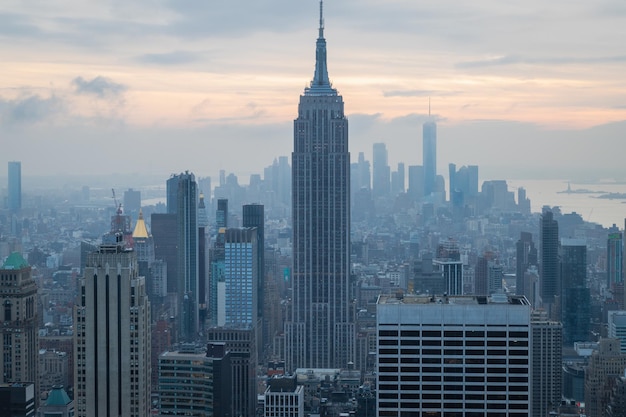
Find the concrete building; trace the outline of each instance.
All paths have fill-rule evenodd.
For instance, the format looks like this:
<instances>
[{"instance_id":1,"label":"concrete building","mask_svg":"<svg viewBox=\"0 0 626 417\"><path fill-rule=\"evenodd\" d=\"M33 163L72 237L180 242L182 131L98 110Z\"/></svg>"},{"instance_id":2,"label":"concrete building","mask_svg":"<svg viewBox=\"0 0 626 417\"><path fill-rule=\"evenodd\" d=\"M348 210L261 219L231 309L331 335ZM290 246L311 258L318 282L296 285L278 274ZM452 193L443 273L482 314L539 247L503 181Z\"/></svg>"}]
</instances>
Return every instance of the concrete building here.
<instances>
[{"instance_id":1,"label":"concrete building","mask_svg":"<svg viewBox=\"0 0 626 417\"><path fill-rule=\"evenodd\" d=\"M114 245L101 245L97 251L89 255L79 292L79 302L74 312L75 334L74 352L75 362L74 380L76 409L78 417L92 417L118 415L133 417L145 417L150 414L151 370L150 304L147 297L144 277L139 277L136 253L123 247L122 242Z\"/></svg>"},{"instance_id":2,"label":"concrete building","mask_svg":"<svg viewBox=\"0 0 626 417\"><path fill-rule=\"evenodd\" d=\"M268 386L264 394L264 417L304 417L304 387L301 385L297 385L297 380L293 377L275 377L268 380Z\"/></svg>"},{"instance_id":3,"label":"concrete building","mask_svg":"<svg viewBox=\"0 0 626 417\"><path fill-rule=\"evenodd\" d=\"M349 288L350 268L350 155L348 145L348 121L344 112L344 101L330 82L327 66L327 54L321 1L319 33L316 45L316 62L313 80L300 97L298 117L294 122L294 149L292 155L292 207L293 241L292 296L289 315L285 324L286 358L287 370L292 371L299 367L325 368L330 367L343 367L354 358L355 327Z\"/></svg>"},{"instance_id":4,"label":"concrete building","mask_svg":"<svg viewBox=\"0 0 626 417\"><path fill-rule=\"evenodd\" d=\"M38 334L38 311L37 286L32 274L32 269L19 252L13 252L6 260L0 269L0 317L2 341L0 345L0 383L14 383L29 382L35 384L35 394L38 395L38 369L39 357Z\"/></svg>"},{"instance_id":5,"label":"concrete building","mask_svg":"<svg viewBox=\"0 0 626 417\"><path fill-rule=\"evenodd\" d=\"M209 350L192 345L183 346L180 350L161 354L159 358L159 376L158 380L159 402L159 415L164 416L224 417L232 417L230 387L230 355L222 345L211 345Z\"/></svg>"},{"instance_id":6,"label":"concrete building","mask_svg":"<svg viewBox=\"0 0 626 417\"><path fill-rule=\"evenodd\" d=\"M561 323L548 320L546 311L537 310L532 313L531 324L531 344L532 348L531 365L531 404L530 417L545 417L551 412L557 410L562 398L562 335L563 329Z\"/></svg>"},{"instance_id":7,"label":"concrete building","mask_svg":"<svg viewBox=\"0 0 626 417\"><path fill-rule=\"evenodd\" d=\"M587 417L603 417L610 400L611 391L616 382L617 378L623 375L626 368L626 355L622 354L620 350L620 341L616 339L600 339L598 350L594 351L590 357L588 366L585 372L585 401Z\"/></svg>"},{"instance_id":8,"label":"concrete building","mask_svg":"<svg viewBox=\"0 0 626 417\"><path fill-rule=\"evenodd\" d=\"M499 413L509 416L529 416L531 367L530 305L524 297L497 294L491 297L481 296L436 297L424 296L380 296L377 307L378 354L377 375L377 415L382 417L404 415L485 415L489 413Z\"/></svg>"},{"instance_id":9,"label":"concrete building","mask_svg":"<svg viewBox=\"0 0 626 417\"><path fill-rule=\"evenodd\" d=\"M620 349L621 353L626 354L626 311L622 310L615 311L608 311L608 337L614 339L620 339Z\"/></svg>"},{"instance_id":10,"label":"concrete building","mask_svg":"<svg viewBox=\"0 0 626 417\"><path fill-rule=\"evenodd\" d=\"M69 376L68 374L69 362L68 353L52 350L43 349L39 351L39 389L38 398L45 398L54 387L63 386L67 384Z\"/></svg>"}]
</instances>

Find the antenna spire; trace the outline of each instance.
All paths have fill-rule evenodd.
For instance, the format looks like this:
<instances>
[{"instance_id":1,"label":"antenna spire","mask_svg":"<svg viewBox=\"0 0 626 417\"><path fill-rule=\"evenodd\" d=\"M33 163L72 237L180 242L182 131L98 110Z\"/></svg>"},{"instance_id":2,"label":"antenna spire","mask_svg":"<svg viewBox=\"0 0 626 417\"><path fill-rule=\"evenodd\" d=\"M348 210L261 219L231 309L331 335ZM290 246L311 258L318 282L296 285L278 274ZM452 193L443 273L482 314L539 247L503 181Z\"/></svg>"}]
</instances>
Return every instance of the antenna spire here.
<instances>
[{"instance_id":1,"label":"antenna spire","mask_svg":"<svg viewBox=\"0 0 626 417\"><path fill-rule=\"evenodd\" d=\"M324 29L323 10L323 0L320 0L320 12L319 31L319 37L322 38L324 37L324 32L323 34Z\"/></svg>"}]
</instances>

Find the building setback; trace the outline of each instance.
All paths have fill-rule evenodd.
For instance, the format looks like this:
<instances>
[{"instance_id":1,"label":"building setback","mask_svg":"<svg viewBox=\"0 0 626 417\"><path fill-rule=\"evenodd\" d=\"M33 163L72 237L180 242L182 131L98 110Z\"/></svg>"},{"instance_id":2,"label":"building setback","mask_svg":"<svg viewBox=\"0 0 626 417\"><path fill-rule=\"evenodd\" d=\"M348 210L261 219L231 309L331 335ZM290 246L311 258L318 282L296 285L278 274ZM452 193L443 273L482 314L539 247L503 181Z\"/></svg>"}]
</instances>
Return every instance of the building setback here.
<instances>
[{"instance_id":1,"label":"building setback","mask_svg":"<svg viewBox=\"0 0 626 417\"><path fill-rule=\"evenodd\" d=\"M292 371L299 367L323 368L344 367L354 359L354 325L349 292L350 260L350 154L348 148L348 122L345 116L343 99L331 85L328 75L322 6L320 1L320 23L316 49L316 64L313 80L300 97L298 117L294 122L294 150L292 154L292 184L293 252L292 285L293 294L288 318L285 325L286 363L287 369Z\"/></svg>"},{"instance_id":2,"label":"building setback","mask_svg":"<svg viewBox=\"0 0 626 417\"><path fill-rule=\"evenodd\" d=\"M146 417L150 413L151 373L150 305L146 292L144 277L138 276L138 265L136 253L126 249L119 243L110 245L101 245L97 251L89 255L74 315L75 331L74 356L76 361L74 370L75 406L78 417L100 417L116 415L134 417Z\"/></svg>"},{"instance_id":3,"label":"building setback","mask_svg":"<svg viewBox=\"0 0 626 417\"><path fill-rule=\"evenodd\" d=\"M482 416L488 413L501 413L508 416L528 416L530 395L530 305L525 297L497 294L491 297L481 296L472 297L380 296L377 307L377 402L377 415L383 417L405 415L449 415Z\"/></svg>"}]
</instances>

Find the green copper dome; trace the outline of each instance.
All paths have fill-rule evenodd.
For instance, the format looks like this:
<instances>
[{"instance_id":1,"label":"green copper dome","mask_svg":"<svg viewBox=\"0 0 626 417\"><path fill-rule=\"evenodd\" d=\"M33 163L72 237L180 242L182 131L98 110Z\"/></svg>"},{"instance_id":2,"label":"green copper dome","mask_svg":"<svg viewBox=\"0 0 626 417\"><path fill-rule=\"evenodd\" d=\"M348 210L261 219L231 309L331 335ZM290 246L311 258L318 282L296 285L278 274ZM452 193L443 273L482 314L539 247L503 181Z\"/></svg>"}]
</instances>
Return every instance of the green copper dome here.
<instances>
[{"instance_id":1,"label":"green copper dome","mask_svg":"<svg viewBox=\"0 0 626 417\"><path fill-rule=\"evenodd\" d=\"M22 256L19 252L13 252L6 260L1 269L13 269L18 270L29 266L26 260Z\"/></svg>"},{"instance_id":2,"label":"green copper dome","mask_svg":"<svg viewBox=\"0 0 626 417\"><path fill-rule=\"evenodd\" d=\"M62 386L54 386L50 392L47 400L46 401L46 406L64 406L70 403L71 400L66 392Z\"/></svg>"}]
</instances>

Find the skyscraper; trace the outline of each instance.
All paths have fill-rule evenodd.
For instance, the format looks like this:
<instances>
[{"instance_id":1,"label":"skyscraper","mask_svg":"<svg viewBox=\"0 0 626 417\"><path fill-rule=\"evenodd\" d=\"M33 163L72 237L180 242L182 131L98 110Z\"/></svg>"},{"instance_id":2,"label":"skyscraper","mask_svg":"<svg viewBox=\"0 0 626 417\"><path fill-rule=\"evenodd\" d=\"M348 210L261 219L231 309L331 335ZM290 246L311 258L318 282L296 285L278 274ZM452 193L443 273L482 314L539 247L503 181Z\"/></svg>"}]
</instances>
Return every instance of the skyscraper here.
<instances>
[{"instance_id":1,"label":"skyscraper","mask_svg":"<svg viewBox=\"0 0 626 417\"><path fill-rule=\"evenodd\" d=\"M385 143L373 143L373 195L375 198L380 197L387 197L390 193L390 167L388 164L388 154Z\"/></svg>"},{"instance_id":2,"label":"skyscraper","mask_svg":"<svg viewBox=\"0 0 626 417\"><path fill-rule=\"evenodd\" d=\"M541 289L540 294L544 307L552 319L556 318L551 308L555 301L555 297L559 295L560 289L558 280L559 274L559 263L558 259L559 241L559 227L558 223L554 218L552 211L545 209L541 216L540 223L540 269Z\"/></svg>"},{"instance_id":3,"label":"skyscraper","mask_svg":"<svg viewBox=\"0 0 626 417\"><path fill-rule=\"evenodd\" d=\"M607 249L607 281L609 290L617 284L623 282L623 258L624 246L622 233L618 232L608 234Z\"/></svg>"},{"instance_id":4,"label":"skyscraper","mask_svg":"<svg viewBox=\"0 0 626 417\"><path fill-rule=\"evenodd\" d=\"M531 417L543 417L548 415L550 411L554 411L561 402L562 389L562 323L548 320L546 311L537 310L532 313L531 322L532 367L531 372Z\"/></svg>"},{"instance_id":5,"label":"skyscraper","mask_svg":"<svg viewBox=\"0 0 626 417\"><path fill-rule=\"evenodd\" d=\"M313 80L300 97L298 117L294 122L294 150L292 154L293 248L292 301L285 329L287 368L292 371L299 367L325 368L344 367L354 358L354 326L349 299L350 245L350 156L348 148L348 122L345 116L343 99L331 85L328 77L326 42L324 37L323 4L320 0L320 17L319 34L316 45L316 62Z\"/></svg>"},{"instance_id":6,"label":"skyscraper","mask_svg":"<svg viewBox=\"0 0 626 417\"><path fill-rule=\"evenodd\" d=\"M257 228L230 228L226 229L224 250L225 256L224 276L225 280L225 326L235 328L256 328L258 317L258 292L257 288L258 282L258 255Z\"/></svg>"},{"instance_id":7,"label":"skyscraper","mask_svg":"<svg viewBox=\"0 0 626 417\"><path fill-rule=\"evenodd\" d=\"M0 332L2 339L0 346L0 383L13 382L31 382L38 386L38 374L37 370L39 357L37 299L37 285L32 276L32 269L18 252L13 252L0 268L0 299L2 303L0 310ZM39 395L36 387L35 392Z\"/></svg>"},{"instance_id":8,"label":"skyscraper","mask_svg":"<svg viewBox=\"0 0 626 417\"><path fill-rule=\"evenodd\" d=\"M525 278L527 269L532 265L537 265L537 252L530 232L521 232L520 237L516 244L516 295L524 295L530 299L531 297L532 289L529 282L526 282Z\"/></svg>"},{"instance_id":9,"label":"skyscraper","mask_svg":"<svg viewBox=\"0 0 626 417\"><path fill-rule=\"evenodd\" d=\"M437 141L436 124L432 119L423 124L423 156L424 178L424 195L428 196L436 190L436 178L437 174L436 159L436 151ZM429 119L430 117L430 110L429 112Z\"/></svg>"},{"instance_id":10,"label":"skyscraper","mask_svg":"<svg viewBox=\"0 0 626 417\"><path fill-rule=\"evenodd\" d=\"M380 296L377 305L377 416L479 416L494 415L527 417L529 413L531 340L530 335L530 305L524 297L497 294L491 297L482 296L468 297L458 296L442 297L413 295Z\"/></svg>"},{"instance_id":11,"label":"skyscraper","mask_svg":"<svg viewBox=\"0 0 626 417\"><path fill-rule=\"evenodd\" d=\"M21 174L21 162L17 161L9 161L8 164L8 207L10 211L17 211L21 210L22 206Z\"/></svg>"},{"instance_id":12,"label":"skyscraper","mask_svg":"<svg viewBox=\"0 0 626 417\"><path fill-rule=\"evenodd\" d=\"M199 329L198 325L199 319L198 262L198 220L197 216L198 202L197 185L194 174L187 172L177 175L173 175L167 182L167 207L168 213L177 214L178 236L178 275L177 286L179 331L182 341L194 341Z\"/></svg>"},{"instance_id":13,"label":"skyscraper","mask_svg":"<svg viewBox=\"0 0 626 417\"><path fill-rule=\"evenodd\" d=\"M560 247L561 309L561 314L563 325L563 338L564 344L573 345L574 342L590 341L591 300L590 291L586 284L587 270L587 249L585 240L575 239L562 239Z\"/></svg>"},{"instance_id":14,"label":"skyscraper","mask_svg":"<svg viewBox=\"0 0 626 417\"><path fill-rule=\"evenodd\" d=\"M75 396L77 416L148 416L150 411L151 371L150 304L146 295L144 277L139 276L136 253L123 247L121 240L113 244L101 245L97 251L89 255L83 278L80 285L79 300L74 312L75 334L74 355L75 359L74 378Z\"/></svg>"}]
</instances>

